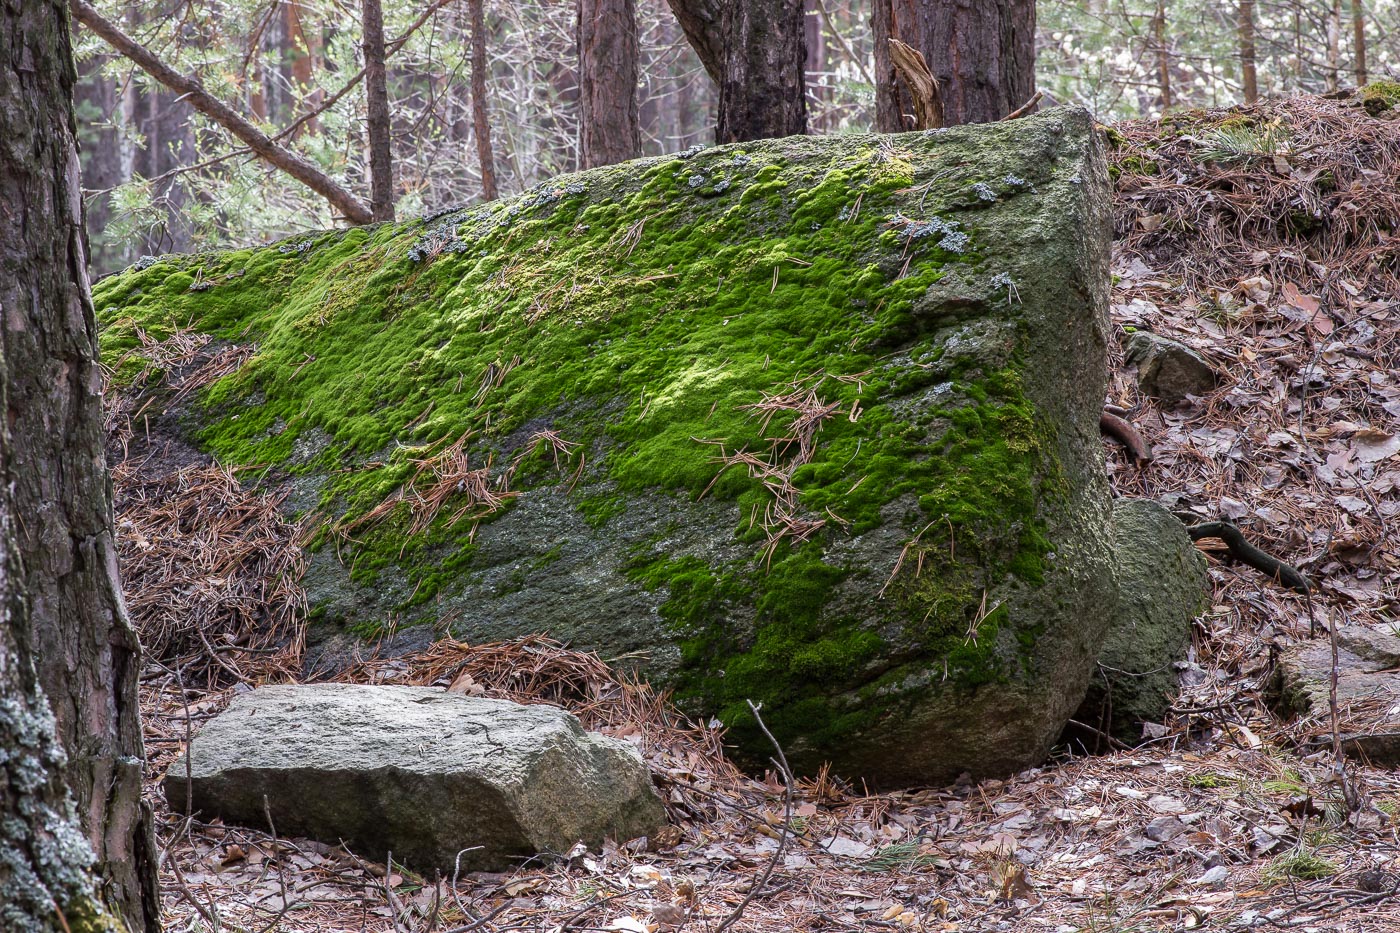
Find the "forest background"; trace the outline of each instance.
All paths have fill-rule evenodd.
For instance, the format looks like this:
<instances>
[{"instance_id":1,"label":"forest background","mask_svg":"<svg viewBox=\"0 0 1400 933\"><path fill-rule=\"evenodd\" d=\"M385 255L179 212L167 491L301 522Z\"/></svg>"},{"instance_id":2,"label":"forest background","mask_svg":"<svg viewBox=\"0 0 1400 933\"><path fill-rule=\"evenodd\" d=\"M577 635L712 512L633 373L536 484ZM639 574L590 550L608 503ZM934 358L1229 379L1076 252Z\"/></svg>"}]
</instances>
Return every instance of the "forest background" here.
<instances>
[{"instance_id":1,"label":"forest background","mask_svg":"<svg viewBox=\"0 0 1400 933\"><path fill-rule=\"evenodd\" d=\"M396 215L406 217L523 190L545 179L580 168L577 6L562 0L429 0L383 6ZM1051 103L1082 104L1103 120L1156 116L1173 109L1225 106L1257 97L1328 92L1396 75L1400 65L1400 0L1041 0L1036 9L1036 85ZM81 153L94 275L115 271L145 255L258 243L335 224L326 199L253 155L191 106L187 97L165 88L91 31L75 23ZM197 78L209 92L330 176L357 190L369 190L366 81L351 82L363 66L361 4L338 0L97 0L92 6L178 72ZM641 154L655 155L713 142L718 92L664 0L636 0ZM805 0L806 100L810 133L864 132L875 127L874 45L869 4L860 0ZM473 114L473 14L480 17L481 109ZM482 179L480 141L489 152L494 178Z\"/></svg>"}]
</instances>

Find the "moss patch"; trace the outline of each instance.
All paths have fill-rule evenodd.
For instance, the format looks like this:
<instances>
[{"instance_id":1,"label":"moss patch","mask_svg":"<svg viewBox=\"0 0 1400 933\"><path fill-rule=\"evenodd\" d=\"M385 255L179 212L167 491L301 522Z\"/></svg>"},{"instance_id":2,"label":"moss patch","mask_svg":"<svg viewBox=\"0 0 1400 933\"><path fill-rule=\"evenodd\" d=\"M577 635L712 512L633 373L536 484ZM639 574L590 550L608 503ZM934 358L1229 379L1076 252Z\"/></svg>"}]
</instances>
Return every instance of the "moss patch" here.
<instances>
[{"instance_id":1,"label":"moss patch","mask_svg":"<svg viewBox=\"0 0 1400 933\"><path fill-rule=\"evenodd\" d=\"M1394 108L1400 107L1400 82L1381 80L1369 83L1360 89L1360 99L1364 108L1373 116L1378 116Z\"/></svg>"}]
</instances>

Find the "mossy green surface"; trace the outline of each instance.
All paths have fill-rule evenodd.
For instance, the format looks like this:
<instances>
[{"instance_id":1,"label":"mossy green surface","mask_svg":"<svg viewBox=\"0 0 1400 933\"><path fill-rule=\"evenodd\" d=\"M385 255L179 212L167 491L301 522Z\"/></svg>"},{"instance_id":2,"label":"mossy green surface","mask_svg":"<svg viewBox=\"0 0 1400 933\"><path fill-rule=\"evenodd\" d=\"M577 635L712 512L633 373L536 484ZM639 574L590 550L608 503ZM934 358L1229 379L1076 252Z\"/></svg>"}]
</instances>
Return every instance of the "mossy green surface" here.
<instances>
[{"instance_id":1,"label":"mossy green surface","mask_svg":"<svg viewBox=\"0 0 1400 933\"><path fill-rule=\"evenodd\" d=\"M1372 116L1378 116L1390 110L1400 107L1400 82L1385 80L1377 80L1369 83L1360 89L1359 96L1364 107Z\"/></svg>"},{"instance_id":2,"label":"mossy green surface","mask_svg":"<svg viewBox=\"0 0 1400 933\"><path fill-rule=\"evenodd\" d=\"M182 433L224 464L271 466L267 481L313 490L297 502L324 523L309 588L357 594L319 604L320 616L363 633L451 616L473 638L509 632L508 613L586 646L623 653L650 638L674 646L650 667L694 707L719 714L757 752L746 701L764 702L768 723L823 754L899 711L933 668L946 689L970 694L1029 672L1045 623L1011 607L1045 580L1064 515L1086 486L1066 411L1084 408L1073 372L1027 370L1029 347L1065 328L1039 314L1047 293L1085 304L1088 319L1070 324L1101 342L1083 244L1052 242L1069 268L1043 268L1041 258L1006 253L1018 243L1086 235L1078 185L1102 189L1102 166L1085 119L1051 115L1004 127L899 136L780 140L728 146L569 176L507 201L417 221L303 237L263 249L165 258L106 279L95 287L104 359L113 364L140 343L189 329L256 350L242 368L207 387L177 415ZM434 516L416 506L435 483L432 468L455 443L503 499L492 505L451 493ZM621 607L652 605L652 622L579 620L567 587L614 587ZM526 515L552 529L527 546L519 543ZM799 444L804 410L816 421Z\"/></svg>"}]
</instances>

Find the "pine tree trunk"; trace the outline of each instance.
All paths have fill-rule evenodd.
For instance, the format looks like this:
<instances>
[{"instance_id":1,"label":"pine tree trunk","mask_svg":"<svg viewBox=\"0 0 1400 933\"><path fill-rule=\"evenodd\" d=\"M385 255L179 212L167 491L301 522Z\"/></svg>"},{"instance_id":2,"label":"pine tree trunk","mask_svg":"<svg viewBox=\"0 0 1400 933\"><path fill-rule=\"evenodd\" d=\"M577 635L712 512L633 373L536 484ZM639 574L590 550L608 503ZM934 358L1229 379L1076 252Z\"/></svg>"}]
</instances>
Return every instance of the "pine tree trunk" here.
<instances>
[{"instance_id":1,"label":"pine tree trunk","mask_svg":"<svg viewBox=\"0 0 1400 933\"><path fill-rule=\"evenodd\" d=\"M1355 58L1354 71L1357 87L1364 86L1368 81L1367 52L1367 43L1365 31L1365 23L1364 0L1352 0L1352 11Z\"/></svg>"},{"instance_id":2,"label":"pine tree trunk","mask_svg":"<svg viewBox=\"0 0 1400 933\"><path fill-rule=\"evenodd\" d=\"M716 141L722 143L805 134L807 130L804 71L806 48L802 0L745 0L726 3L723 12L724 58L720 75Z\"/></svg>"},{"instance_id":3,"label":"pine tree trunk","mask_svg":"<svg viewBox=\"0 0 1400 933\"><path fill-rule=\"evenodd\" d=\"M484 17L483 0L470 0L471 28L471 89L473 126L479 162L483 199L489 201L497 199L498 193L486 94L486 75L488 64Z\"/></svg>"},{"instance_id":4,"label":"pine tree trunk","mask_svg":"<svg viewBox=\"0 0 1400 933\"><path fill-rule=\"evenodd\" d=\"M1171 82L1170 59L1170 49L1166 26L1166 0L1157 0L1156 8L1152 22L1152 35L1159 88L1159 98L1160 108L1164 111L1172 106L1173 102Z\"/></svg>"},{"instance_id":5,"label":"pine tree trunk","mask_svg":"<svg viewBox=\"0 0 1400 933\"><path fill-rule=\"evenodd\" d=\"M821 16L820 0L807 0L804 21L805 71L804 80L810 100L825 104L830 98L830 89L822 82L827 71L827 44ZM809 118L813 132L820 133L827 128L820 122L827 114L827 108L823 105L819 110L821 115L815 123Z\"/></svg>"},{"instance_id":6,"label":"pine tree trunk","mask_svg":"<svg viewBox=\"0 0 1400 933\"><path fill-rule=\"evenodd\" d=\"M807 128L804 72L806 47L803 0L667 0L690 43L719 90L716 142L721 143L806 134Z\"/></svg>"},{"instance_id":7,"label":"pine tree trunk","mask_svg":"<svg viewBox=\"0 0 1400 933\"><path fill-rule=\"evenodd\" d=\"M913 112L912 98L896 79L887 48L889 39L898 39L921 52L940 87L946 125L997 121L1028 101L1035 90L1035 0L875 0L871 23L876 45L877 123L883 132L909 127L906 117Z\"/></svg>"},{"instance_id":8,"label":"pine tree trunk","mask_svg":"<svg viewBox=\"0 0 1400 933\"><path fill-rule=\"evenodd\" d=\"M1341 61L1340 45L1341 25L1341 0L1331 0L1328 10L1326 22L1326 89L1328 93L1335 93L1340 87Z\"/></svg>"},{"instance_id":9,"label":"pine tree trunk","mask_svg":"<svg viewBox=\"0 0 1400 933\"><path fill-rule=\"evenodd\" d=\"M391 119L388 101L382 9L380 0L363 0L362 9L367 115L367 130L370 163L371 213L374 221L392 221L394 217L394 197L391 128Z\"/></svg>"},{"instance_id":10,"label":"pine tree trunk","mask_svg":"<svg viewBox=\"0 0 1400 933\"><path fill-rule=\"evenodd\" d=\"M33 748L49 779L36 787L16 779L26 762L10 756L0 768L0 851L14 845L37 874L39 888L27 886L0 860L0 888L32 915L35 930L78 927L55 914L50 896L73 918L86 922L95 903L79 856L83 848L45 852L43 815L34 804L50 808L61 828L66 783L109 908L130 930L159 930L151 817L141 800L142 743L137 703L138 647L119 590L100 410L101 383L82 236L81 197L72 100L74 80L67 8L60 0L30 0L5 5L0 26L0 90L0 156L0 345L7 421L0 424L0 669L0 749L24 749L23 735L45 742L50 724L42 714L44 693L54 716L50 727L69 758L62 768Z\"/></svg>"},{"instance_id":11,"label":"pine tree trunk","mask_svg":"<svg viewBox=\"0 0 1400 933\"><path fill-rule=\"evenodd\" d=\"M284 8L284 26L289 57L292 85L301 103L311 110L321 103L324 93L315 87L315 75L322 49L320 29L314 21L308 24L308 12L300 2L287 2ZM291 136L296 138L306 133L318 133L319 122L315 117L300 126Z\"/></svg>"},{"instance_id":12,"label":"pine tree trunk","mask_svg":"<svg viewBox=\"0 0 1400 933\"><path fill-rule=\"evenodd\" d=\"M617 163L639 157L641 150L637 88L639 76L639 50L635 0L576 0L579 95L579 159L581 169Z\"/></svg>"},{"instance_id":13,"label":"pine tree trunk","mask_svg":"<svg viewBox=\"0 0 1400 933\"><path fill-rule=\"evenodd\" d=\"M1245 102L1250 105L1257 101L1259 95L1257 79L1257 64L1255 38L1254 0L1239 0L1237 26L1243 91Z\"/></svg>"},{"instance_id":14,"label":"pine tree trunk","mask_svg":"<svg viewBox=\"0 0 1400 933\"><path fill-rule=\"evenodd\" d=\"M902 89L893 64L889 43L895 37L892 0L872 0L871 27L874 46L874 58L876 89L876 126L879 132L889 133L902 132L909 128L904 115L912 112L912 105L902 98Z\"/></svg>"}]
</instances>

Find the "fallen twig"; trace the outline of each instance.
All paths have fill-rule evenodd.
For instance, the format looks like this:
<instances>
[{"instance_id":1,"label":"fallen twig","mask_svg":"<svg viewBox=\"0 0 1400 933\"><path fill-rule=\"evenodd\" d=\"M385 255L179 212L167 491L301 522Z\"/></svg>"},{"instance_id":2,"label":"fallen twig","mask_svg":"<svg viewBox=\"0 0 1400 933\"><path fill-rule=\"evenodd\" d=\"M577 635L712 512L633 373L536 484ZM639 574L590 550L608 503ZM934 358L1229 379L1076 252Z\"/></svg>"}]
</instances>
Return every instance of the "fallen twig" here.
<instances>
[{"instance_id":1,"label":"fallen twig","mask_svg":"<svg viewBox=\"0 0 1400 933\"><path fill-rule=\"evenodd\" d=\"M735 908L715 929L712 933L721 933L738 921L749 904L766 885L783 854L791 834L791 820L795 781L780 744L767 727L760 714L761 704L755 704L750 700L746 700L759 728L776 750L774 763L779 769L785 783L785 803L784 818L777 845L762 874L752 885L746 896Z\"/></svg>"},{"instance_id":2,"label":"fallen twig","mask_svg":"<svg viewBox=\"0 0 1400 933\"><path fill-rule=\"evenodd\" d=\"M1193 542L1206 538L1217 538L1224 542L1231 557L1254 568L1282 585L1299 593L1308 594L1311 590L1311 585L1307 577L1290 565L1281 561L1249 543L1239 528L1229 522L1219 521L1189 526L1187 531Z\"/></svg>"},{"instance_id":3,"label":"fallen twig","mask_svg":"<svg viewBox=\"0 0 1400 933\"><path fill-rule=\"evenodd\" d=\"M1000 119L1003 121L1011 120L1023 117L1031 113L1044 96L1043 92L1038 90L1034 94L1028 101L1019 107L1013 110Z\"/></svg>"}]
</instances>

